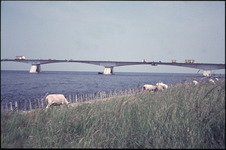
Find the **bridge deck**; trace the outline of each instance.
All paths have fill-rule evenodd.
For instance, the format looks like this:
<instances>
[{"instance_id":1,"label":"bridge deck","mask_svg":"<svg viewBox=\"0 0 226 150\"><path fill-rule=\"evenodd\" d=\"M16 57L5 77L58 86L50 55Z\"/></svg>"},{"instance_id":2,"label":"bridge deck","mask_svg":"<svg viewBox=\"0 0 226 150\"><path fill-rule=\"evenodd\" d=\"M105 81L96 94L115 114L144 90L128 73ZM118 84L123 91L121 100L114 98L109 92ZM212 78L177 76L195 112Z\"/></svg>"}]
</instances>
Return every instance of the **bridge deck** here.
<instances>
[{"instance_id":1,"label":"bridge deck","mask_svg":"<svg viewBox=\"0 0 226 150\"><path fill-rule=\"evenodd\" d=\"M18 60L12 59L1 59L1 61L12 61L17 62L30 63L34 65L38 65L45 64L53 63L70 62L85 63L89 64L98 65L106 67L113 67L131 65L150 65L154 66L161 65L166 65L177 66L193 68L208 70L225 69L225 64L204 63L181 63L163 62L138 62L120 61L99 61L81 60L71 60L73 59L67 60L57 60L51 59L53 60L45 59L24 59L26 60L20 59L22 60L16 59Z\"/></svg>"}]
</instances>

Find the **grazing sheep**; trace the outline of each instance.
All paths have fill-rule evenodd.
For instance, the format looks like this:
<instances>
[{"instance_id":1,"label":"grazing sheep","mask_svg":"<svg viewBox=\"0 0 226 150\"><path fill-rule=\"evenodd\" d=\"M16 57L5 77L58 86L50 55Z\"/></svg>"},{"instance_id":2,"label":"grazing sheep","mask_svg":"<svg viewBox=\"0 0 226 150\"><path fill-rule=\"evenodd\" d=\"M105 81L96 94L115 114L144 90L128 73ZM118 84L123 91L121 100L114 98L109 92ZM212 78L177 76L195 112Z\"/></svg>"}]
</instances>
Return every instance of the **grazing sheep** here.
<instances>
[{"instance_id":1,"label":"grazing sheep","mask_svg":"<svg viewBox=\"0 0 226 150\"><path fill-rule=\"evenodd\" d=\"M146 83L143 87L145 91L146 90L155 91L156 90L156 86L151 85L147 84Z\"/></svg>"},{"instance_id":2,"label":"grazing sheep","mask_svg":"<svg viewBox=\"0 0 226 150\"><path fill-rule=\"evenodd\" d=\"M158 91L163 91L163 86L159 85L157 85L156 88Z\"/></svg>"},{"instance_id":3,"label":"grazing sheep","mask_svg":"<svg viewBox=\"0 0 226 150\"><path fill-rule=\"evenodd\" d=\"M159 85L163 87L163 89L167 89L169 87L167 85L161 82L160 83L156 83L156 87L157 86Z\"/></svg>"},{"instance_id":4,"label":"grazing sheep","mask_svg":"<svg viewBox=\"0 0 226 150\"><path fill-rule=\"evenodd\" d=\"M215 85L214 80L210 79L207 81L214 83Z\"/></svg>"},{"instance_id":5,"label":"grazing sheep","mask_svg":"<svg viewBox=\"0 0 226 150\"><path fill-rule=\"evenodd\" d=\"M214 79L218 81L220 79L216 78Z\"/></svg>"},{"instance_id":6,"label":"grazing sheep","mask_svg":"<svg viewBox=\"0 0 226 150\"><path fill-rule=\"evenodd\" d=\"M199 83L195 80L193 80L193 83L196 85Z\"/></svg>"},{"instance_id":7,"label":"grazing sheep","mask_svg":"<svg viewBox=\"0 0 226 150\"><path fill-rule=\"evenodd\" d=\"M70 106L70 102L68 102L66 98L65 99L64 95L60 94L51 94L47 96L46 99L47 107L46 107L47 109L50 105L54 104L52 105L61 105L66 104L68 108Z\"/></svg>"}]
</instances>

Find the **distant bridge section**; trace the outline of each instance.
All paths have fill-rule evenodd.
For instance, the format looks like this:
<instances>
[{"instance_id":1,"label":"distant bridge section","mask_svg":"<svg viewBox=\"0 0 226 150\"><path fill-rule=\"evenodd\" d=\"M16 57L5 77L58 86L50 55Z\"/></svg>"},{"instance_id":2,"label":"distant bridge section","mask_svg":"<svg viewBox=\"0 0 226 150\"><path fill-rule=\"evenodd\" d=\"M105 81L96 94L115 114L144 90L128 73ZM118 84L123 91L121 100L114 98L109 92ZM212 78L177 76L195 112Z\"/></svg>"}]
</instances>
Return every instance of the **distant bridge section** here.
<instances>
[{"instance_id":1,"label":"distant bridge section","mask_svg":"<svg viewBox=\"0 0 226 150\"><path fill-rule=\"evenodd\" d=\"M45 64L54 63L70 62L83 63L97 65L104 66L105 68L103 74L113 74L113 69L114 67L132 65L153 65L151 66L164 65L177 66L184 67L200 69L204 70L203 71L203 75L206 76L211 76L211 70L225 69L225 64L221 64L203 63L181 63L163 62L135 62L117 61L97 61L79 60L65 60L47 59L44 60L42 59L1 59L2 63L4 61L10 61L17 62L28 63L32 65L29 72L32 73L37 73L41 72L41 65Z\"/></svg>"}]
</instances>

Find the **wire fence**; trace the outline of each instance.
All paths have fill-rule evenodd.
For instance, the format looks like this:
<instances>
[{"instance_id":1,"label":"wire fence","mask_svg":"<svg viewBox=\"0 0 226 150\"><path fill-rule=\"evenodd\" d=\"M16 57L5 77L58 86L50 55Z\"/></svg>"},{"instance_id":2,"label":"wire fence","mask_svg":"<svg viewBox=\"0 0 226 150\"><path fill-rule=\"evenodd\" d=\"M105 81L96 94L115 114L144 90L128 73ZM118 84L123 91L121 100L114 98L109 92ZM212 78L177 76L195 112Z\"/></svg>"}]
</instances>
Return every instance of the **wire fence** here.
<instances>
[{"instance_id":1,"label":"wire fence","mask_svg":"<svg viewBox=\"0 0 226 150\"><path fill-rule=\"evenodd\" d=\"M68 102L73 103L75 103L89 101L102 99L111 98L119 96L125 96L140 92L143 92L143 88L134 88L130 89L119 90L107 91L100 91L96 93L81 94L73 95L65 95L66 98ZM37 109L44 108L47 106L46 101L41 98L42 99L32 99L10 102L1 102L1 111L30 111L33 109Z\"/></svg>"}]
</instances>

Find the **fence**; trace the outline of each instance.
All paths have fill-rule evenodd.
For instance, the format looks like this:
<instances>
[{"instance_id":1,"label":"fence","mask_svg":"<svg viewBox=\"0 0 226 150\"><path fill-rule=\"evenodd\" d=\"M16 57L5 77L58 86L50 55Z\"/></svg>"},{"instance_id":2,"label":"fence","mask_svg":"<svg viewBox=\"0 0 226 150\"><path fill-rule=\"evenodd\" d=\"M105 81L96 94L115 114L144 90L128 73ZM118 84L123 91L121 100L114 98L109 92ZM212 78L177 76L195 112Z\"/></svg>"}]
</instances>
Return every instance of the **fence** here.
<instances>
[{"instance_id":1,"label":"fence","mask_svg":"<svg viewBox=\"0 0 226 150\"><path fill-rule=\"evenodd\" d=\"M110 98L118 96L124 96L129 95L143 91L143 88L134 88L132 89L117 90L109 91L102 91L95 93L81 94L75 95L71 95L65 96L70 103L75 103L87 101L93 100ZM38 109L46 107L46 102L40 99L34 99L32 100L24 100L17 102L17 101L5 103L1 102L1 111L28 111L34 109Z\"/></svg>"}]
</instances>

